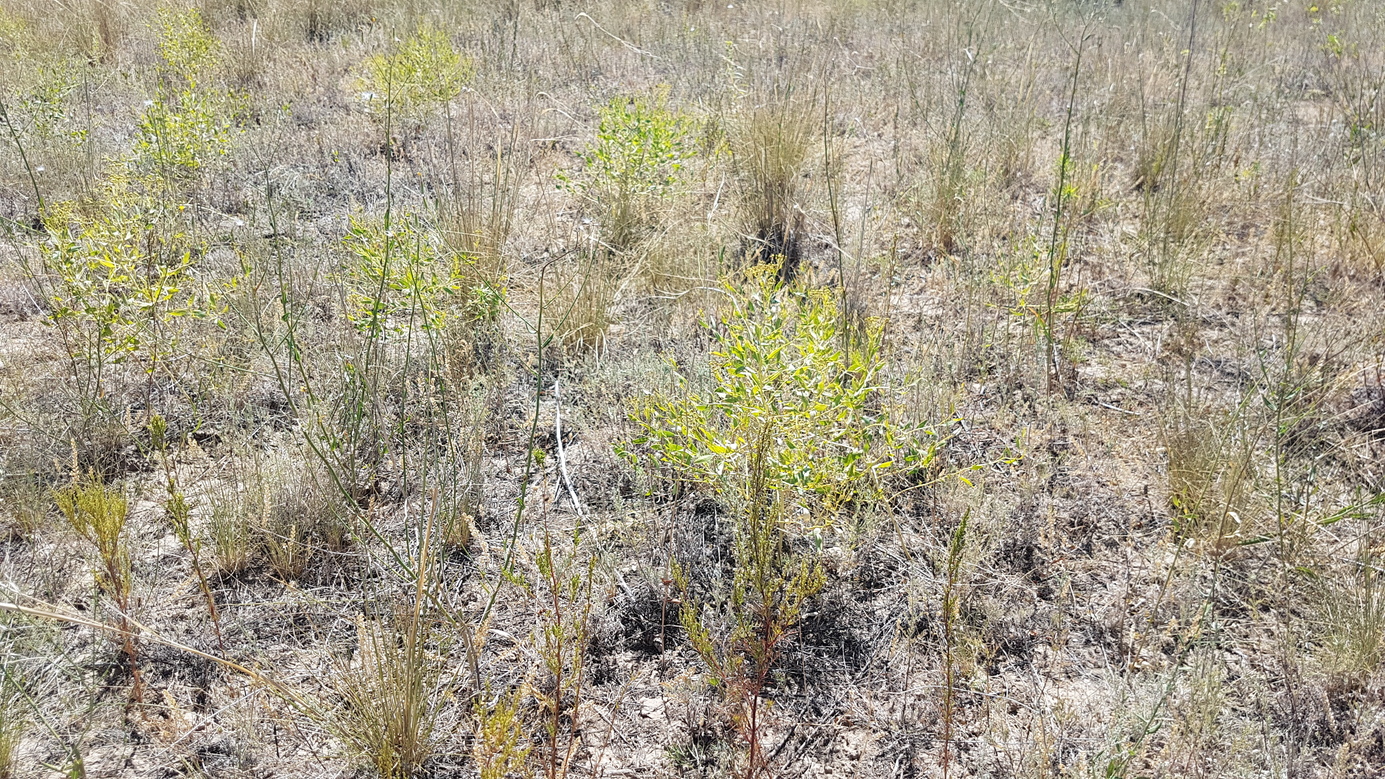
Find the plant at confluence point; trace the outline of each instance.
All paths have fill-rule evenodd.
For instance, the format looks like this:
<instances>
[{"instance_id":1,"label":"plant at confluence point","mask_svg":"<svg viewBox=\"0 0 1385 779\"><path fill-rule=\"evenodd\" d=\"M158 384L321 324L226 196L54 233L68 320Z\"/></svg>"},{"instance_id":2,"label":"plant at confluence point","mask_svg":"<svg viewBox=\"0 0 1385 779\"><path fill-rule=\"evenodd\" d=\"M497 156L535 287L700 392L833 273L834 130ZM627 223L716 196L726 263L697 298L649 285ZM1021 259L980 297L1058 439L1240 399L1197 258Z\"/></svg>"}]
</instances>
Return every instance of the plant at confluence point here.
<instances>
[{"instance_id":1,"label":"plant at confluence point","mask_svg":"<svg viewBox=\"0 0 1385 779\"><path fill-rule=\"evenodd\" d=\"M618 96L599 109L599 123L594 140L577 154L583 165L580 175L559 174L560 185L576 194L598 214L604 244L614 253L621 254L630 251L653 227L666 198L677 184L693 151L688 139L688 120L667 108L667 87L662 87L650 97Z\"/></svg>"},{"instance_id":2,"label":"plant at confluence point","mask_svg":"<svg viewBox=\"0 0 1385 779\"><path fill-rule=\"evenodd\" d=\"M712 393L704 396L682 382L673 396L650 396L634 414L643 434L631 443L645 448L651 461L671 469L678 479L709 486L735 516L729 628L723 630L693 594L687 570L675 561L671 577L685 593L681 619L691 644L705 662L733 712L733 720L747 744L745 777L766 776L770 759L759 743L766 719L764 696L782 645L796 629L806 601L827 583L818 557L826 541L838 530L838 515L855 513L878 498L881 472L893 464L884 453L894 445L892 427L878 408L879 326L868 321L848 353L838 330L841 320L833 294L778 284L778 268L766 266L751 271L744 283L726 285L733 303L713 330Z\"/></svg>"}]
</instances>

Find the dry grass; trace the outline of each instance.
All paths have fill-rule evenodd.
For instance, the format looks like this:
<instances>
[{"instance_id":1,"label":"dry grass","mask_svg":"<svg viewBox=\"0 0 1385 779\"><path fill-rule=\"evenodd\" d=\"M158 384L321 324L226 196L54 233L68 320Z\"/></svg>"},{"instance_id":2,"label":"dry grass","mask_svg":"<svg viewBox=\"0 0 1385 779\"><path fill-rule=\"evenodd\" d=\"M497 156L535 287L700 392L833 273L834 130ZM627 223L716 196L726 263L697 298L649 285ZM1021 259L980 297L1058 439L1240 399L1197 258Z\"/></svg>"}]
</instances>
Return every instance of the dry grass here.
<instances>
[{"instance_id":1,"label":"dry grass","mask_svg":"<svg viewBox=\"0 0 1385 779\"><path fill-rule=\"evenodd\" d=\"M1131 0L1113 4L834 2L295 0L0 3L0 609L0 775L421 776L1371 776L1385 772L1385 603L1380 578L1385 445L1384 16L1365 0L1289 5ZM747 283L779 264L782 306L753 324ZM734 489L739 456L753 449L764 490ZM651 395L676 413L650 424ZM849 385L851 403L813 399Z\"/></svg>"}]
</instances>

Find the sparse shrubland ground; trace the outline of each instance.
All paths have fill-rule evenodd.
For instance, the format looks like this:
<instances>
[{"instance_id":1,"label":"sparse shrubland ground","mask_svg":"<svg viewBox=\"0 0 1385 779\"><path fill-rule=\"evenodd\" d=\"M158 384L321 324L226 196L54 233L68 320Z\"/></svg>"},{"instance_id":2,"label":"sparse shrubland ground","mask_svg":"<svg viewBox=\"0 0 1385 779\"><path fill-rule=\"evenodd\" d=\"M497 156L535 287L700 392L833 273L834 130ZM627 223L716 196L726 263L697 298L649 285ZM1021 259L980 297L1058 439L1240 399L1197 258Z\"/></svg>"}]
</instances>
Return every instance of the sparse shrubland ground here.
<instances>
[{"instance_id":1,"label":"sparse shrubland ground","mask_svg":"<svg viewBox=\"0 0 1385 779\"><path fill-rule=\"evenodd\" d=\"M698 2L208 0L189 6L132 0L0 1L0 723L0 777L917 777L1361 777L1385 774L1385 305L1385 6L1365 0L1194 2Z\"/></svg>"}]
</instances>

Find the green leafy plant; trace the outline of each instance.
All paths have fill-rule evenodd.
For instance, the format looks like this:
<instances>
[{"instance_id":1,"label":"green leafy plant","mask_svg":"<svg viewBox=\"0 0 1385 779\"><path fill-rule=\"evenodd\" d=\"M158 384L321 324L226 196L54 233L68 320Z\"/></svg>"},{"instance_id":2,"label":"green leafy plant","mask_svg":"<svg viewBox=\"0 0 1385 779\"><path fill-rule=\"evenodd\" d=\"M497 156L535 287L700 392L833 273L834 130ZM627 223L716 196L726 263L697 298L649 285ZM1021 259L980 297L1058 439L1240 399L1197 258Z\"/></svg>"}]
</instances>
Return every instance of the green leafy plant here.
<instances>
[{"instance_id":1,"label":"green leafy plant","mask_svg":"<svg viewBox=\"0 0 1385 779\"><path fill-rule=\"evenodd\" d=\"M612 252L623 253L633 248L656 223L660 208L678 182L693 151L688 139L688 121L667 108L667 87L655 92L651 97L629 96L616 97L599 109L599 122L595 138L578 156L584 166L579 176L562 175L559 180L563 186L579 195L587 205L595 209L602 227L603 241Z\"/></svg>"},{"instance_id":2,"label":"green leafy plant","mask_svg":"<svg viewBox=\"0 0 1385 779\"><path fill-rule=\"evenodd\" d=\"M735 516L729 616L719 621L693 596L687 571L675 563L672 578L686 594L680 618L691 643L710 670L733 712L733 720L747 744L746 777L767 775L770 758L759 745L766 714L763 698L782 645L800 621L805 601L825 586L826 577L817 556L826 537L837 530L839 516L868 503L878 495L880 472L892 464L885 453L893 437L887 420L876 409L879 330L870 324L853 339L842 337L835 298L827 293L777 284L777 268L767 266L754 270L743 284L726 286L734 302L713 331L717 346L711 356L712 393L703 395L681 381L677 394L650 397L635 414L644 434L633 442L646 448L652 461L670 468L677 478L709 486Z\"/></svg>"},{"instance_id":3,"label":"green leafy plant","mask_svg":"<svg viewBox=\"0 0 1385 779\"><path fill-rule=\"evenodd\" d=\"M476 734L472 747L472 757L482 779L502 779L515 774L526 775L523 770L532 747L527 742L524 723L520 713L520 706L527 690L521 687L508 694L499 696L491 703L479 701L475 704Z\"/></svg>"},{"instance_id":4,"label":"green leafy plant","mask_svg":"<svg viewBox=\"0 0 1385 779\"><path fill-rule=\"evenodd\" d=\"M837 298L829 292L779 284L771 266L751 270L743 283L727 283L725 289L734 302L712 331L716 347L711 356L713 392L703 395L681 380L677 395L651 395L635 415L644 433L634 443L648 447L654 459L671 467L679 478L709 485L721 496L745 506L756 500L784 501L803 530L830 528L834 517L853 503L875 497L879 474L893 462L884 454L894 442L894 431L877 404L880 346L879 325L868 321L863 329L844 338ZM749 476L765 431L770 431L762 492L752 492Z\"/></svg>"},{"instance_id":5,"label":"green leafy plant","mask_svg":"<svg viewBox=\"0 0 1385 779\"><path fill-rule=\"evenodd\" d=\"M159 14L159 86L138 123L136 140L130 165L137 170L145 170L158 176L166 183L190 180L212 159L225 154L229 144L230 126L222 107L227 97L224 91L206 88L204 79L220 65L221 54L218 42L196 10L175 11L165 10Z\"/></svg>"},{"instance_id":6,"label":"green leafy plant","mask_svg":"<svg viewBox=\"0 0 1385 779\"><path fill-rule=\"evenodd\" d=\"M206 158L225 152L227 125L216 118L210 97L198 88L198 79L216 64L216 42L196 11L160 14L160 88L140 121L133 154L114 166L90 201L59 203L44 217L49 239L41 245L44 270L51 279L40 289L49 300L52 322L64 326L64 338L73 361L84 363L90 397L101 397L106 367L136 354L145 358L148 371L161 355L176 352L171 333L158 332L175 318L206 313L191 281L194 254L183 228L185 206L170 201L168 185L198 171Z\"/></svg>"},{"instance_id":7,"label":"green leafy plant","mask_svg":"<svg viewBox=\"0 0 1385 779\"><path fill-rule=\"evenodd\" d=\"M161 58L158 68L159 73L164 79L180 81L188 85L196 85L200 77L220 64L220 44L196 9L175 10L165 8L160 11L157 18L158 32L158 52Z\"/></svg>"},{"instance_id":8,"label":"green leafy plant","mask_svg":"<svg viewBox=\"0 0 1385 779\"><path fill-rule=\"evenodd\" d=\"M227 150L229 127L220 110L221 93L201 85L216 66L217 43L197 13L163 12L158 18L160 60L156 92L139 121L132 150L110 162L104 177L81 199L40 206L47 239L39 244L40 266L27 270L36 298L47 302L48 322L56 327L70 368L70 387L78 407L68 434L89 450L97 429L119 432L114 438L128 437L130 424L120 418L121 399L107 397L129 387L113 379L132 376L115 368L130 362L144 375L145 407L153 411L155 382L182 382L168 358L187 353L179 339L190 330L189 320L204 318L215 306L193 273L202 251L190 237L192 218L183 199L184 186L194 182L207 161ZM108 474L115 465L97 453L84 464Z\"/></svg>"},{"instance_id":9,"label":"green leafy plant","mask_svg":"<svg viewBox=\"0 0 1385 779\"><path fill-rule=\"evenodd\" d=\"M416 216L403 215L386 223L353 217L344 243L351 256L343 271L343 281L348 291L347 319L361 331L373 333L402 333L416 326L424 330L440 329L445 322L447 312L455 300L471 303L463 294L465 279L461 263L440 247L434 235ZM478 296L477 306L484 306Z\"/></svg>"},{"instance_id":10,"label":"green leafy plant","mask_svg":"<svg viewBox=\"0 0 1385 779\"><path fill-rule=\"evenodd\" d=\"M594 140L577 155L584 165L578 174L559 173L559 186L575 194L595 215L600 226L600 244L581 254L566 303L568 309L567 320L571 328L563 340L581 349L600 345L613 319L612 310L620 294L648 252L642 245L652 236L692 153L686 119L667 109L667 89L659 89L652 97L627 96L615 98L599 109L599 123Z\"/></svg>"},{"instance_id":11,"label":"green leafy plant","mask_svg":"<svg viewBox=\"0 0 1385 779\"><path fill-rule=\"evenodd\" d=\"M85 209L71 203L58 204L48 218L48 240L41 245L42 260L50 282L43 287L50 306L50 322L59 327L77 379L89 399L103 398L108 368L135 357L151 372L159 361L177 350L176 336L165 327L180 317L205 315L206 309L199 288L192 283L193 256L184 235L171 226L173 207L127 176L117 175L104 184L98 207Z\"/></svg>"},{"instance_id":12,"label":"green leafy plant","mask_svg":"<svg viewBox=\"0 0 1385 779\"><path fill-rule=\"evenodd\" d=\"M389 144L394 142L393 133L400 122L412 125L416 131L432 113L458 96L470 81L473 71L470 60L456 50L445 32L426 24L396 44L392 51L370 57L363 64L360 95L368 112L384 127Z\"/></svg>"},{"instance_id":13,"label":"green leafy plant","mask_svg":"<svg viewBox=\"0 0 1385 779\"><path fill-rule=\"evenodd\" d=\"M404 451L403 429L390 423L414 412L403 406L393 408L379 401L399 382L423 381L429 390L451 397L451 390L441 384L447 343L475 319L487 315L490 304L471 286L470 259L447 250L435 231L413 214L379 220L353 219L344 243L349 253L340 276L346 295L346 317L360 337L342 362L340 393L323 409L330 412L330 422L319 430L334 475L356 501L378 489L386 454ZM409 403L439 425L445 421ZM422 391L402 399L423 401Z\"/></svg>"},{"instance_id":14,"label":"green leafy plant","mask_svg":"<svg viewBox=\"0 0 1385 779\"><path fill-rule=\"evenodd\" d=\"M1070 181L1074 166L1072 154L1072 119L1078 90L1082 57L1087 38L1084 30L1076 49L1071 79L1071 85L1058 164L1057 178L1052 195L1053 207L1053 218L1046 258L1048 277L1044 298L1043 315L1035 319L1044 337L1045 363L1050 391L1059 381L1059 357L1057 340L1055 334L1055 321L1058 311L1067 306L1061 291L1063 271L1066 264L1071 233L1070 218L1065 222L1065 212L1077 190Z\"/></svg>"}]
</instances>

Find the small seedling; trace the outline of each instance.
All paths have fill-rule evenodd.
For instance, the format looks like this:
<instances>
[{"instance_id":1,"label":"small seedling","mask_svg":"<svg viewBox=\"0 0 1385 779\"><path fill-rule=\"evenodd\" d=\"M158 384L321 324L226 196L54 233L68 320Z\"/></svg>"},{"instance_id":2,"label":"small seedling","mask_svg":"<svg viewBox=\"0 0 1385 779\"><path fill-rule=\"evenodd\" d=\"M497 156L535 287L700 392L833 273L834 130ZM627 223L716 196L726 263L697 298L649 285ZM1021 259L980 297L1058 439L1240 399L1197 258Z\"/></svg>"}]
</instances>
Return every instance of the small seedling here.
<instances>
[{"instance_id":1,"label":"small seedling","mask_svg":"<svg viewBox=\"0 0 1385 779\"><path fill-rule=\"evenodd\" d=\"M96 585L109 599L117 614L114 627L133 680L132 697L136 702L142 700L143 686L139 663L139 651L131 618L134 604L131 554L125 530L129 512L128 502L121 492L90 480L78 481L54 492L54 500L72 528L95 548L100 564L95 573Z\"/></svg>"}]
</instances>

